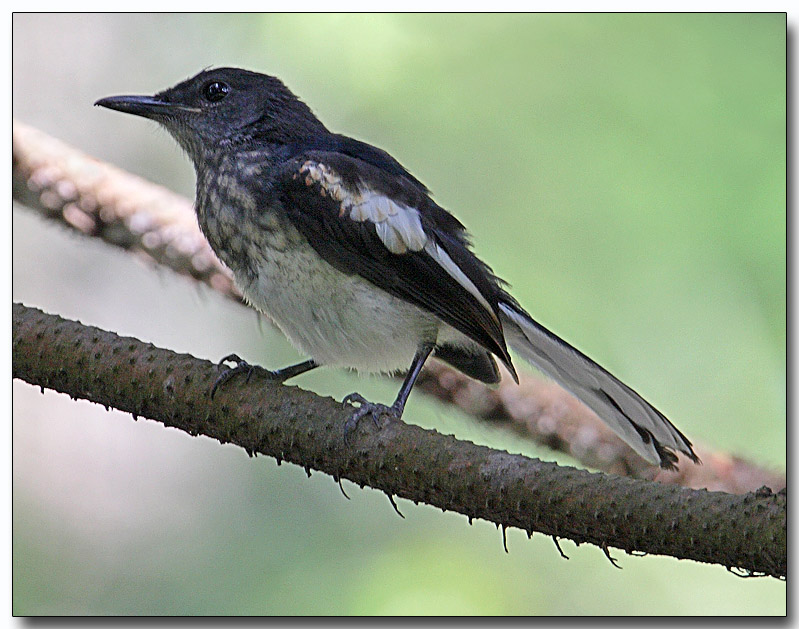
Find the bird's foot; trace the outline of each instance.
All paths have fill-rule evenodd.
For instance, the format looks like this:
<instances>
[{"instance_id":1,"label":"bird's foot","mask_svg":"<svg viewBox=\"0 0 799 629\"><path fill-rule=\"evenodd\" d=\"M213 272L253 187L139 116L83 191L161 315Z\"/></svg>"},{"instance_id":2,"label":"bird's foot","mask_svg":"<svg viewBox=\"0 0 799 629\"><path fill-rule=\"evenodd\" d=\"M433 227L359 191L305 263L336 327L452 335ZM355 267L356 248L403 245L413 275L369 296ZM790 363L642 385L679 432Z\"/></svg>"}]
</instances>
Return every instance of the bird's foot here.
<instances>
[{"instance_id":1,"label":"bird's foot","mask_svg":"<svg viewBox=\"0 0 799 629\"><path fill-rule=\"evenodd\" d=\"M256 367L248 363L242 359L236 354L230 354L219 361L217 367L221 369L228 361L236 364L232 367L226 367L220 374L215 381L210 394L211 399L213 399L219 387L223 385L237 375L243 373L247 374L246 382L249 382Z\"/></svg>"},{"instance_id":2,"label":"bird's foot","mask_svg":"<svg viewBox=\"0 0 799 629\"><path fill-rule=\"evenodd\" d=\"M380 428L380 420L384 417L394 420L401 418L402 411L394 405L388 406L383 404L370 402L358 393L352 393L343 398L342 403L346 405L358 404L359 405L353 412L344 425L345 434L349 434L354 430L361 419L367 415L371 415L376 426Z\"/></svg>"},{"instance_id":3,"label":"bird's foot","mask_svg":"<svg viewBox=\"0 0 799 629\"><path fill-rule=\"evenodd\" d=\"M226 362L230 362L234 363L234 367L226 367L216 380L211 391L211 398L213 398L220 386L221 386L238 374L243 373L247 374L246 381L248 384L253 374L257 369L265 378L277 383L282 383L293 377L307 372L317 367L317 363L313 360L307 360L300 363L272 371L251 365L235 354L230 354L221 360L218 364L218 368L222 368Z\"/></svg>"}]
</instances>

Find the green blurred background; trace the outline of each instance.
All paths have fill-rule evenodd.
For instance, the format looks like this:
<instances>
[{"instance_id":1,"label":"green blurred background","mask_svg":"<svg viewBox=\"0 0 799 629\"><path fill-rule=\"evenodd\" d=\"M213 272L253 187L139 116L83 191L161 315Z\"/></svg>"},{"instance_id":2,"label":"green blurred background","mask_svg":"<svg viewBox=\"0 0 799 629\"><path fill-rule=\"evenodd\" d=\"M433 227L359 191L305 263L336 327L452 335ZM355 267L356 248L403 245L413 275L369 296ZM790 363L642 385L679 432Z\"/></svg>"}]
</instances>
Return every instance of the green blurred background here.
<instances>
[{"instance_id":1,"label":"green blurred background","mask_svg":"<svg viewBox=\"0 0 799 629\"><path fill-rule=\"evenodd\" d=\"M212 65L235 65L279 75L333 129L375 144L391 152L472 230L478 253L512 284L514 294L538 319L608 367L662 409L692 439L778 469L785 469L786 362L785 23L783 15L136 15L13 15L13 115L98 157L191 196L194 171L170 138L151 123L91 107L96 98L121 93L153 93ZM614 551L624 570L613 569L598 548L562 541L566 562L548 538L509 531L507 555L495 526L399 500L402 521L381 493L344 483L348 501L330 478L262 457L250 459L238 448L185 434L14 381L13 393L13 611L24 614L785 614L785 585L772 579L739 579L722 568L659 557L636 558ZM246 310L167 272L156 273L120 251L67 233L15 206L13 214L13 299L214 361L233 350L264 366L282 366L300 358L281 336ZM469 440L569 464L573 462L415 395L405 419ZM337 397L357 389L372 399L392 400L397 383L321 369L296 380L300 386Z\"/></svg>"}]
</instances>

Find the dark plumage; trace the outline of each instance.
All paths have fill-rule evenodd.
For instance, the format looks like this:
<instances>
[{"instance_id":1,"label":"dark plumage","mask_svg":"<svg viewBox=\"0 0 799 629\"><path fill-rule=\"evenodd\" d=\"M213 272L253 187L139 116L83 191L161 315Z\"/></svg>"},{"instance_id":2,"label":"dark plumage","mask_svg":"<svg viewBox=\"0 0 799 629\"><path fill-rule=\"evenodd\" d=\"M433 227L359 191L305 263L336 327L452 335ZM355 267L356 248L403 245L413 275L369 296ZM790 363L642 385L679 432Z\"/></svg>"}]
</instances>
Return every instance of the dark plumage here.
<instances>
[{"instance_id":1,"label":"dark plumage","mask_svg":"<svg viewBox=\"0 0 799 629\"><path fill-rule=\"evenodd\" d=\"M211 69L153 96L121 96L99 100L98 105L150 118L162 124L189 154L197 173L197 214L201 229L220 258L233 270L238 286L253 305L270 316L300 350L312 359L272 373L282 380L321 365L339 365L366 371L393 371L411 366L394 404L387 408L352 394L345 401L358 403L349 426L367 413L400 417L419 371L431 353L478 380L493 384L500 378L494 358L499 358L516 378L508 346L576 394L643 457L666 468L676 467L676 450L698 462L689 441L655 408L592 360L535 322L514 300L488 266L473 254L464 225L432 200L425 186L385 151L346 136L332 133L277 78L234 68ZM242 362L224 378L250 367Z\"/></svg>"}]
</instances>

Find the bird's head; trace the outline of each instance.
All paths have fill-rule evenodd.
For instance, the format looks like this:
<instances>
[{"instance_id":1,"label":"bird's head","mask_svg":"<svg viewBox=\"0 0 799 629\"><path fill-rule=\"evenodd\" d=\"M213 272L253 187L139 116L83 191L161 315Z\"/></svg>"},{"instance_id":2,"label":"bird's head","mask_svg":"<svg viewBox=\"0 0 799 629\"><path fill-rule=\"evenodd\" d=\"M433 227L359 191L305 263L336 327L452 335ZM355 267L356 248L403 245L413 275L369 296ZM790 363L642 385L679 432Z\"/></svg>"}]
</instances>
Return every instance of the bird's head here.
<instances>
[{"instance_id":1,"label":"bird's head","mask_svg":"<svg viewBox=\"0 0 799 629\"><path fill-rule=\"evenodd\" d=\"M108 97L98 100L95 105L152 119L164 126L195 161L208 149L223 149L227 147L247 147L253 140L275 144L300 142L316 133L328 132L306 105L301 101L278 79L272 76L236 68L217 68L203 71L195 76L152 96L129 95Z\"/></svg>"}]
</instances>

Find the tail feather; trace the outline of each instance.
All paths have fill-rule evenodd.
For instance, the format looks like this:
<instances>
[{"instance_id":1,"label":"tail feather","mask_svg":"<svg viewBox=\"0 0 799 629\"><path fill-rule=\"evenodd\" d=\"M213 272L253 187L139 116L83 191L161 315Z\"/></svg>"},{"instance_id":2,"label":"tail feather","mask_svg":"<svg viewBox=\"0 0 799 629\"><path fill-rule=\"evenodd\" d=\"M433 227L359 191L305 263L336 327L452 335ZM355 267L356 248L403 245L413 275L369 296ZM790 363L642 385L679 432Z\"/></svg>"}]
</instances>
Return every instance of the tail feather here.
<instances>
[{"instance_id":1,"label":"tail feather","mask_svg":"<svg viewBox=\"0 0 799 629\"><path fill-rule=\"evenodd\" d=\"M558 382L587 405L643 458L666 469L676 469L677 458L675 452L681 452L693 461L699 463L691 443L666 417L634 391L592 360L540 325L516 305L504 302L499 304L501 318L508 345L522 357Z\"/></svg>"}]
</instances>

